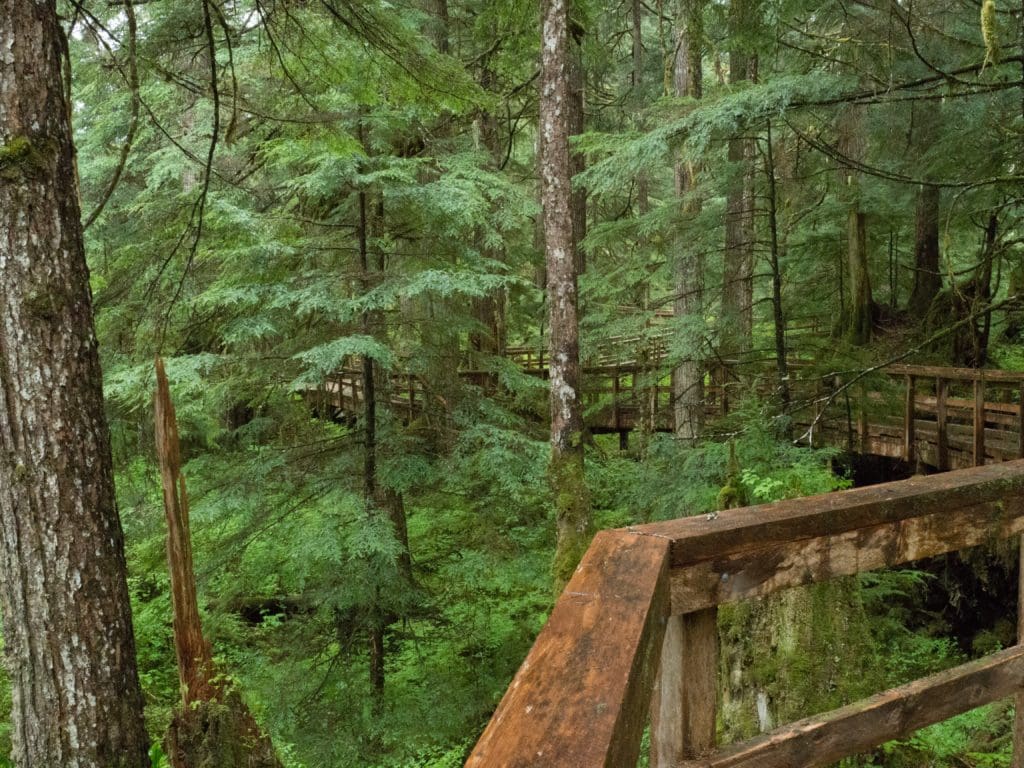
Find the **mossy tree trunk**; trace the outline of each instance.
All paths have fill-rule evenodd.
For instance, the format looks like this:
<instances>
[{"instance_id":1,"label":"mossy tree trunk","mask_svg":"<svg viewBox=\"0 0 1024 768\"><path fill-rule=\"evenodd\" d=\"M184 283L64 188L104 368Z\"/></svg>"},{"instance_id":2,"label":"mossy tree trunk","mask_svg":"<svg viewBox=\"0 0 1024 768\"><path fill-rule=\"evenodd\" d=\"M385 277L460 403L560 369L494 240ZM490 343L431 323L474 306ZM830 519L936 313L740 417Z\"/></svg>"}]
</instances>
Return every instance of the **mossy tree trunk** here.
<instances>
[{"instance_id":1,"label":"mossy tree trunk","mask_svg":"<svg viewBox=\"0 0 1024 768\"><path fill-rule=\"evenodd\" d=\"M136 665L122 529L116 505L110 441L103 403L102 380L82 232L69 106L65 94L65 41L54 0L0 0L0 586L5 662L11 681L13 762L20 767L143 768L149 765L142 696Z\"/></svg>"},{"instance_id":2,"label":"mossy tree trunk","mask_svg":"<svg viewBox=\"0 0 1024 768\"><path fill-rule=\"evenodd\" d=\"M542 67L540 112L541 156L540 160L549 328L551 451L549 474L555 501L557 540L553 574L557 590L566 583L588 543L590 534L590 510L584 475L583 417L580 396L579 338L575 244L573 225L569 143L570 87L569 17L567 0L546 0L542 5Z\"/></svg>"}]
</instances>

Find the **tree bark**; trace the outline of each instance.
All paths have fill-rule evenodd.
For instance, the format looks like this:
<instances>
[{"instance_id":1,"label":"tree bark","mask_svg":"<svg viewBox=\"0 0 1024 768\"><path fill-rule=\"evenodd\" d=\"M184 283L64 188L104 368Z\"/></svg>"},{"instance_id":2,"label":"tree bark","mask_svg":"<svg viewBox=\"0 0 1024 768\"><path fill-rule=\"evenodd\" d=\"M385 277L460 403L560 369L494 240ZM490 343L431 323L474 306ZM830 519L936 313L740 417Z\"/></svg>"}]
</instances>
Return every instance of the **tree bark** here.
<instances>
[{"instance_id":1,"label":"tree bark","mask_svg":"<svg viewBox=\"0 0 1024 768\"><path fill-rule=\"evenodd\" d=\"M741 356L752 347L754 206L753 191L753 144L748 137L739 135L729 139L728 156L732 175L727 191L725 244L722 301L722 335L721 352L724 357ZM729 54L729 84L737 85L756 78L757 56L743 40L749 36L756 17L757 0L734 0L730 9L730 32L733 37L732 48Z\"/></svg>"},{"instance_id":2,"label":"tree bark","mask_svg":"<svg viewBox=\"0 0 1024 768\"><path fill-rule=\"evenodd\" d=\"M0 589L6 662L12 684L13 760L19 767L138 768L149 765L126 576L122 529L116 507L108 429L103 408L102 381L81 228L69 109L64 90L64 40L54 1L29 3L0 0L0 333Z\"/></svg>"},{"instance_id":3,"label":"tree bark","mask_svg":"<svg viewBox=\"0 0 1024 768\"><path fill-rule=\"evenodd\" d=\"M780 264L780 247L778 231L778 202L775 160L774 156L772 127L769 119L767 126L765 161L765 171L768 183L767 188L768 219L770 239L769 261L772 274L772 298L777 384L782 414L787 415L790 409L789 377L785 334L786 330L785 316L782 301L782 274ZM786 427L788 439L790 427L787 423Z\"/></svg>"},{"instance_id":4,"label":"tree bark","mask_svg":"<svg viewBox=\"0 0 1024 768\"><path fill-rule=\"evenodd\" d=\"M470 333L469 341L472 350L487 355L503 356L506 346L506 308L507 292L503 287L484 297L473 299L473 315L480 328ZM495 170L500 169L503 157L504 143L500 131L498 119L493 112L483 112L479 117L481 142L488 155L489 165ZM493 261L505 261L505 255L500 248L489 247L481 242L480 248L486 259ZM493 92L495 87L495 75L485 63L484 71L480 79L481 86L488 92Z\"/></svg>"},{"instance_id":5,"label":"tree bark","mask_svg":"<svg viewBox=\"0 0 1024 768\"><path fill-rule=\"evenodd\" d=\"M939 261L939 222L940 188L922 185L918 191L915 221L915 269L913 289L908 304L908 310L915 319L923 320L942 286Z\"/></svg>"},{"instance_id":6,"label":"tree bark","mask_svg":"<svg viewBox=\"0 0 1024 768\"><path fill-rule=\"evenodd\" d=\"M842 319L842 330L853 345L863 345L869 343L873 335L874 321L874 308L867 251L866 216L862 208L859 174L850 168L839 167L839 179L847 205L847 258L849 303ZM864 153L864 107L860 105L850 105L841 111L839 129L839 150L842 155L853 160L860 160Z\"/></svg>"},{"instance_id":7,"label":"tree bark","mask_svg":"<svg viewBox=\"0 0 1024 768\"><path fill-rule=\"evenodd\" d=\"M577 305L577 280L573 223L569 131L570 73L567 0L546 0L542 5L542 65L540 111L540 161L549 326L551 453L549 476L555 499L557 540L553 574L557 590L566 583L586 548L590 532L590 512L584 477L583 421L580 394L579 339Z\"/></svg>"},{"instance_id":8,"label":"tree bark","mask_svg":"<svg viewBox=\"0 0 1024 768\"><path fill-rule=\"evenodd\" d=\"M705 366L701 351L704 329L704 283L705 257L700 245L694 243L694 239L681 233L676 244L674 313L687 337L688 356L677 365L673 373L673 393L676 438L691 444L698 440L704 428L704 380ZM705 0L688 0L681 5L678 22L677 43L673 80L675 96L702 99L703 10ZM674 167L676 194L680 197L684 219L694 219L700 212L702 205L696 191L695 166L677 157Z\"/></svg>"},{"instance_id":9,"label":"tree bark","mask_svg":"<svg viewBox=\"0 0 1024 768\"><path fill-rule=\"evenodd\" d=\"M582 135L585 130L585 73L582 56L583 28L570 22L569 71L570 75L569 96L569 122L568 131L570 136ZM581 244L587 233L587 191L583 186L573 185L571 204L573 241L577 275L586 272L586 256ZM583 153L570 149L570 177L574 178L585 170L586 166Z\"/></svg>"}]
</instances>

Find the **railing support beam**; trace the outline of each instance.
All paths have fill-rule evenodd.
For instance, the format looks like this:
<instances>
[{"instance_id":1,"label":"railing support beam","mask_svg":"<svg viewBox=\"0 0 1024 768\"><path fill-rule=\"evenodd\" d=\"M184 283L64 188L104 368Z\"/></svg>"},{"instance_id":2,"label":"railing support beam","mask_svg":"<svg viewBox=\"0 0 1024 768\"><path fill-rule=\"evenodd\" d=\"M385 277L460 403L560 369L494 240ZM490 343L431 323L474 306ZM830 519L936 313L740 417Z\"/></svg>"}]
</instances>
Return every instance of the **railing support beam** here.
<instances>
[{"instance_id":1,"label":"railing support beam","mask_svg":"<svg viewBox=\"0 0 1024 768\"><path fill-rule=\"evenodd\" d=\"M975 466L982 466L985 462L985 384L983 379L979 378L974 380L974 402L973 425L973 457Z\"/></svg>"},{"instance_id":2,"label":"railing support beam","mask_svg":"<svg viewBox=\"0 0 1024 768\"><path fill-rule=\"evenodd\" d=\"M913 463L915 459L915 411L916 377L912 375L905 376L906 388L904 423L904 460L908 463Z\"/></svg>"},{"instance_id":3,"label":"railing support beam","mask_svg":"<svg viewBox=\"0 0 1024 768\"><path fill-rule=\"evenodd\" d=\"M680 761L698 758L711 753L716 745L716 722L718 691L719 636L717 623L718 609L713 607L692 613L672 616L668 619L661 657L661 665L651 704L651 768L674 768Z\"/></svg>"}]
</instances>

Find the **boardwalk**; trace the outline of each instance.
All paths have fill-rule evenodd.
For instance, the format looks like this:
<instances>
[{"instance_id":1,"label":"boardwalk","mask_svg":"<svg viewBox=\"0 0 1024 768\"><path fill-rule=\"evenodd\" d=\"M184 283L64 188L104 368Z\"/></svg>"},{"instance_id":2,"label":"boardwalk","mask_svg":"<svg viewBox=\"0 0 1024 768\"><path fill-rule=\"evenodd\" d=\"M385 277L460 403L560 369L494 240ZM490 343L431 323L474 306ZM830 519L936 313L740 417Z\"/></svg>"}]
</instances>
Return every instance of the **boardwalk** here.
<instances>
[{"instance_id":1,"label":"boardwalk","mask_svg":"<svg viewBox=\"0 0 1024 768\"><path fill-rule=\"evenodd\" d=\"M836 447L853 452L881 455L943 471L1024 457L1023 402L1024 372L890 364L859 380L855 374L812 375L806 365L795 364L791 381L793 435L801 444ZM670 432L675 428L671 377L658 377L657 355L648 362L603 360L583 367L585 418L592 434L619 434L624 445L635 429ZM717 383L706 387L708 419L725 416L740 391L755 389L765 398L773 397L774 378L763 369L745 376L721 365L711 378ZM362 411L362 373L355 366L338 372L307 397L335 417L356 418ZM387 390L391 408L403 420L414 421L434 395L417 375L391 372ZM509 350L509 356L526 374L544 378L548 373L543 353L521 348ZM460 378L483 387L496 386L490 373L461 371Z\"/></svg>"}]
</instances>

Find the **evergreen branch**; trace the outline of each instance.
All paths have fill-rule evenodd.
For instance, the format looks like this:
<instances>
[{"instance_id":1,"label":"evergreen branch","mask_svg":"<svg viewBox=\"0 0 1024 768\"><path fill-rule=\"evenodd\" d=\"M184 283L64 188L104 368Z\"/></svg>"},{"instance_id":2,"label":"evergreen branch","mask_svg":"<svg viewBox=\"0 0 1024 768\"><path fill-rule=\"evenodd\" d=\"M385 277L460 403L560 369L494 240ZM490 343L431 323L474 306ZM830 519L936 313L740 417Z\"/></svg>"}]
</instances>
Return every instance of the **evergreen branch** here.
<instances>
[{"instance_id":1,"label":"evergreen branch","mask_svg":"<svg viewBox=\"0 0 1024 768\"><path fill-rule=\"evenodd\" d=\"M139 123L140 105L141 101L137 63L137 21L132 0L124 0L124 10L126 15L128 31L128 69L127 78L131 96L129 123L128 131L120 152L117 166L102 196L83 224L83 230L87 229L95 222L106 206L122 178L134 141Z\"/></svg>"}]
</instances>

